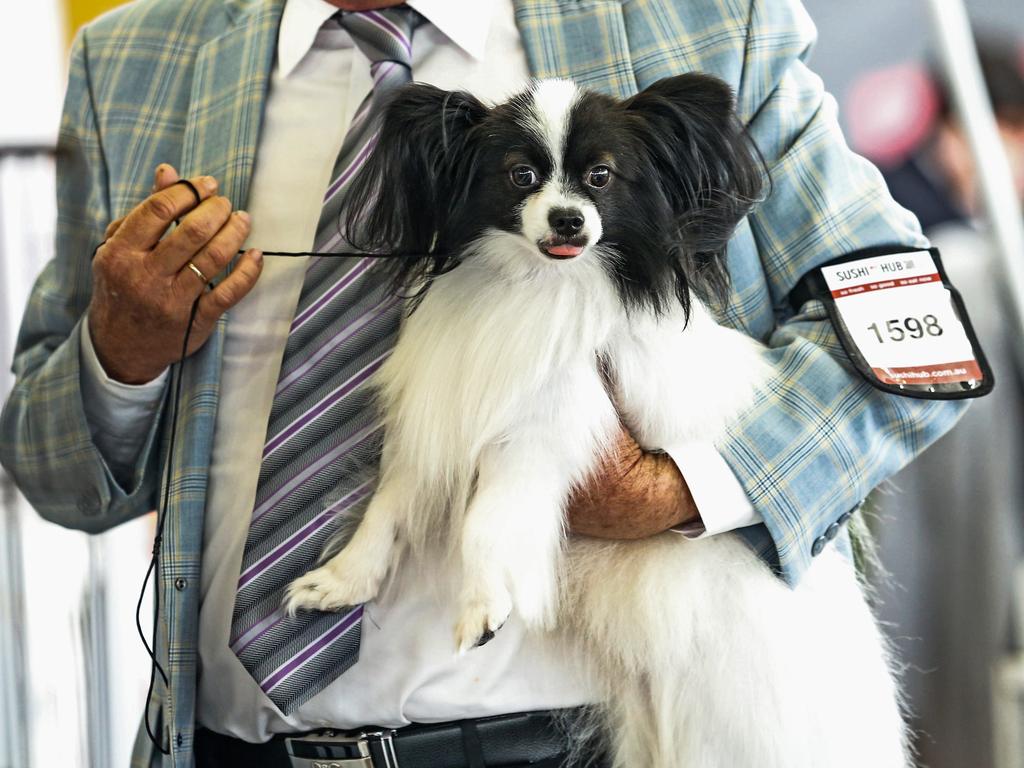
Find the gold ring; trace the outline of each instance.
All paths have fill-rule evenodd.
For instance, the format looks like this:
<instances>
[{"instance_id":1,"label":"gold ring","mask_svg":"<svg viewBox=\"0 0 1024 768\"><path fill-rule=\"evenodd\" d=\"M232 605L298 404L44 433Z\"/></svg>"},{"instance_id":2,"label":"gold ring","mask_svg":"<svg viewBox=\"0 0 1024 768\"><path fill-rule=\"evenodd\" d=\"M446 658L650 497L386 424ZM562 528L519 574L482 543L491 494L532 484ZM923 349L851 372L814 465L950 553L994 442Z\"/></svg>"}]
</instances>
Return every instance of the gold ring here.
<instances>
[{"instance_id":1,"label":"gold ring","mask_svg":"<svg viewBox=\"0 0 1024 768\"><path fill-rule=\"evenodd\" d=\"M204 285L208 284L209 280L197 266L190 260L187 265L196 276L202 281Z\"/></svg>"}]
</instances>

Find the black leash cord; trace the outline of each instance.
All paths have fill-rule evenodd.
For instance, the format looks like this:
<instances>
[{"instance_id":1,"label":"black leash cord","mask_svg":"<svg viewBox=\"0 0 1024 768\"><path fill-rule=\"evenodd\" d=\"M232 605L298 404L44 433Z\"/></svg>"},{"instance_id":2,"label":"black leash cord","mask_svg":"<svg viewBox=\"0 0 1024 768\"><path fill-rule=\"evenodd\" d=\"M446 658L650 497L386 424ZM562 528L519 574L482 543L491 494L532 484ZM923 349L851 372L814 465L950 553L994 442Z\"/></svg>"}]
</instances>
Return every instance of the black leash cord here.
<instances>
[{"instance_id":1,"label":"black leash cord","mask_svg":"<svg viewBox=\"0 0 1024 768\"><path fill-rule=\"evenodd\" d=\"M154 732L150 722L150 709L156 674L158 670L166 688L169 684L168 676L157 659L155 651L158 628L160 591L159 586L159 559L165 522L169 505L169 498L172 474L172 468L177 428L177 419L183 379L183 363L186 357L192 328L202 294L193 303L190 311L189 320L184 334L181 355L179 361L170 417L171 421L163 499L158 515L151 560L145 576L136 609L136 626L143 643L151 659L151 673L146 697L144 722L148 737L162 754L169 754L170 750L165 748ZM158 574L154 582L153 598L154 603L152 637L153 647L146 641L141 624L141 608L145 591L151 577L155 570Z\"/></svg>"},{"instance_id":2,"label":"black leash cord","mask_svg":"<svg viewBox=\"0 0 1024 768\"><path fill-rule=\"evenodd\" d=\"M308 256L313 257L338 257L361 258L399 258L399 254L379 254L344 252L300 252L278 251L260 251L265 256L298 257ZM243 255L246 251L240 249L237 253Z\"/></svg>"}]
</instances>

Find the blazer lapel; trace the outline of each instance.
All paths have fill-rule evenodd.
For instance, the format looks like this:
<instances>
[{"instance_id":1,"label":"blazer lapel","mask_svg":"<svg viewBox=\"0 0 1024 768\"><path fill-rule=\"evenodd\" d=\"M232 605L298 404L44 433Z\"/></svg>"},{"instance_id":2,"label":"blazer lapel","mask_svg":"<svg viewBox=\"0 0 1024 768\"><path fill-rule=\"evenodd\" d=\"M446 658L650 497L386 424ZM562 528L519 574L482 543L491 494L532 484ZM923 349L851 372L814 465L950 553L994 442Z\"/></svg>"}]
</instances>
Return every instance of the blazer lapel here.
<instances>
[{"instance_id":1,"label":"blazer lapel","mask_svg":"<svg viewBox=\"0 0 1024 768\"><path fill-rule=\"evenodd\" d=\"M229 19L228 32L202 46L197 57L183 144L181 163L183 175L205 174L216 176L220 185L220 193L228 197L236 208L244 208L247 202L261 124L275 53L278 26L285 1L259 2L252 0L233 0L225 4Z\"/></svg>"},{"instance_id":2,"label":"blazer lapel","mask_svg":"<svg viewBox=\"0 0 1024 768\"><path fill-rule=\"evenodd\" d=\"M275 55L277 29L285 0L230 0L224 5L228 16L228 31L202 46L198 54L194 73L179 170L182 176L212 175L219 180L220 193L228 197L236 208L243 208L247 203L268 85ZM181 409L178 414L179 439L171 463L174 473L166 533L182 561L186 556L199 557L206 485L219 394L222 355L226 323L225 314L206 343L186 361L177 374L183 378ZM170 612L177 565L170 557L161 561L161 574Z\"/></svg>"},{"instance_id":3,"label":"blazer lapel","mask_svg":"<svg viewBox=\"0 0 1024 768\"><path fill-rule=\"evenodd\" d=\"M562 0L514 0L516 22L522 38L531 72L537 78L563 77L572 79L581 85L621 98L633 95L638 90L630 56L621 0L598 0L584 4Z\"/></svg>"}]
</instances>

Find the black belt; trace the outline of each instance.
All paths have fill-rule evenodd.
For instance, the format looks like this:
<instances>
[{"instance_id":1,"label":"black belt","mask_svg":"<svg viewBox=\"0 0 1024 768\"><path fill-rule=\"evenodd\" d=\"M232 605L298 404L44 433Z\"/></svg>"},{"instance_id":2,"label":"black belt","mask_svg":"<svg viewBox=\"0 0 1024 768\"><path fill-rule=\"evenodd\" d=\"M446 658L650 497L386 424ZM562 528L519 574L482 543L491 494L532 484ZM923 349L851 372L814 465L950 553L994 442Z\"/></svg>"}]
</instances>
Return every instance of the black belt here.
<instances>
[{"instance_id":1,"label":"black belt","mask_svg":"<svg viewBox=\"0 0 1024 768\"><path fill-rule=\"evenodd\" d=\"M266 743L255 744L200 728L196 734L195 751L197 768L477 768L533 766L558 766L570 749L569 738L559 726L552 712L532 712L434 724L415 724L397 729L366 728L355 732L320 731L301 735L278 735Z\"/></svg>"}]
</instances>

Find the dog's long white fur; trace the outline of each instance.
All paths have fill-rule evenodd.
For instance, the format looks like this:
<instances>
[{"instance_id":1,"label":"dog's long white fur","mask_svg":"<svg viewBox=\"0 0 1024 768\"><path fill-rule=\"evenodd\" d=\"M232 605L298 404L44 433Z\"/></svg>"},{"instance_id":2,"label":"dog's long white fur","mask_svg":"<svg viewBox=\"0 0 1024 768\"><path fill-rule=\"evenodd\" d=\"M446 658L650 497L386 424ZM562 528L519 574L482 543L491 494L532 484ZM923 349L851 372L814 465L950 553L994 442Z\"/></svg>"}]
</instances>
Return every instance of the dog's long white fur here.
<instances>
[{"instance_id":1,"label":"dog's long white fur","mask_svg":"<svg viewBox=\"0 0 1024 768\"><path fill-rule=\"evenodd\" d=\"M495 233L460 267L436 282L404 326L395 350L377 377L387 434L378 489L351 543L329 563L295 582L291 606L335 608L371 600L403 549L396 541L419 549L444 536L460 545L464 574L457 642L466 650L487 630L497 630L514 608L537 631L567 631L590 660L592 673L602 688L617 768L812 768L901 768L906 764L903 726L884 645L849 564L831 548L818 557L796 590L788 588L733 534L692 541L671 532L644 541L608 542L563 537L563 511L568 492L587 475L618 423L596 363L600 355L612 368L617 404L641 444L652 448L720 435L762 385L765 370L752 340L715 324L698 301L686 330L679 314L658 319L639 311L627 316L594 257L592 263L552 264L558 279L542 270L509 275L509 260L489 251L522 245Z\"/></svg>"},{"instance_id":2,"label":"dog's long white fur","mask_svg":"<svg viewBox=\"0 0 1024 768\"><path fill-rule=\"evenodd\" d=\"M609 542L564 536L564 507L571 488L583 482L623 419L642 445L652 449L724 437L725 429L763 390L768 374L756 344L744 335L719 326L697 300L685 331L682 311L659 317L639 309L627 313L601 263L600 244L568 262L542 259L527 238L491 230L457 269L436 280L403 327L395 350L375 379L386 431L378 489L349 545L326 564L292 583L287 607L329 610L372 600L408 546L419 551L447 540L461 559L463 575L454 645L466 652L487 631L497 631L513 609L537 632L564 632L586 658L603 700L595 710L610 738L615 768L903 768L908 764L905 731L886 648L850 564L831 547L817 557L795 590L786 586L733 534L693 541L671 531L643 541ZM616 386L614 407L604 385L597 359L606 361Z\"/></svg>"}]
</instances>

